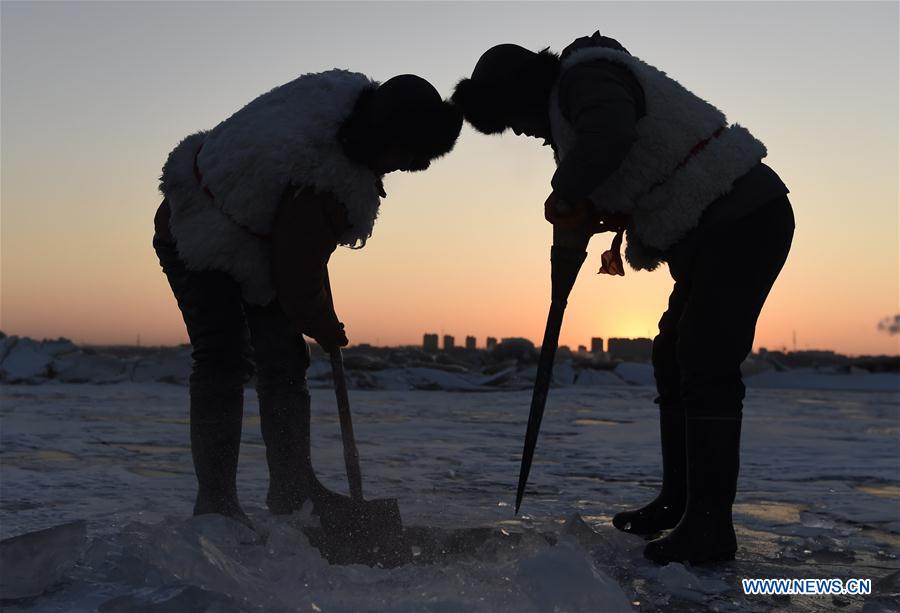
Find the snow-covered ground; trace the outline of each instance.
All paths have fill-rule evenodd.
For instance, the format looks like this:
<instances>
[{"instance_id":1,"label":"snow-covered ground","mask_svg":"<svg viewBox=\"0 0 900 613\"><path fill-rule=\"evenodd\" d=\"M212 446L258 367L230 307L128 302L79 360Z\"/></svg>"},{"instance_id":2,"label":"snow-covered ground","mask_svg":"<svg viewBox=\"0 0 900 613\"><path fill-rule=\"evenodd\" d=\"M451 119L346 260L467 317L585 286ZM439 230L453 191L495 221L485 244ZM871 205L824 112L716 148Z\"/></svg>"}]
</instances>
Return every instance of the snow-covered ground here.
<instances>
[{"instance_id":1,"label":"snow-covered ground","mask_svg":"<svg viewBox=\"0 0 900 613\"><path fill-rule=\"evenodd\" d=\"M0 390L0 537L25 536L0 544L0 603L4 611L533 611L706 610L737 611L900 610L900 425L897 386L888 391L752 389L746 402L742 472L736 509L740 548L736 562L715 567L653 566L641 558L643 539L614 531L608 520L617 510L649 500L658 484L658 437L652 387L604 381L591 386L573 385L552 389L522 517L513 518L512 506L530 394L527 390L468 393L396 390L350 392L367 497L397 497L415 546L413 563L394 569L328 565L298 528L315 520L302 513L274 520L263 507L267 475L254 394L248 388L239 481L241 499L256 525L255 533L220 517L190 518L194 481L188 444L186 387L160 383L4 385ZM744 596L739 579L754 577L873 578L877 593L868 598L819 596ZM323 481L337 491L346 491L334 400L329 389L314 389L313 459Z\"/></svg>"},{"instance_id":2,"label":"snow-covered ground","mask_svg":"<svg viewBox=\"0 0 900 613\"><path fill-rule=\"evenodd\" d=\"M25 337L7 336L0 332L0 382L18 384L69 383L174 383L187 385L191 368L191 346L148 348L119 348L115 356L112 349L81 348L65 338L40 341ZM505 360L497 355L497 350L457 354L449 353L427 354L415 349L353 348L345 356L350 388L371 390L490 391L532 388L535 377L537 352L528 340L512 339L511 345L527 345L533 355L520 359ZM742 367L747 385L751 387L783 389L824 389L854 391L900 391L900 372L871 372L855 367L838 368L834 366L788 369L760 356L750 355ZM560 356L554 368L553 386L601 387L654 384L652 366L646 363L592 362L585 354L568 358ZM314 358L306 374L312 388L331 388L331 371L327 357ZM390 360L384 360L384 352L390 352ZM503 353L505 341L497 348Z\"/></svg>"}]
</instances>

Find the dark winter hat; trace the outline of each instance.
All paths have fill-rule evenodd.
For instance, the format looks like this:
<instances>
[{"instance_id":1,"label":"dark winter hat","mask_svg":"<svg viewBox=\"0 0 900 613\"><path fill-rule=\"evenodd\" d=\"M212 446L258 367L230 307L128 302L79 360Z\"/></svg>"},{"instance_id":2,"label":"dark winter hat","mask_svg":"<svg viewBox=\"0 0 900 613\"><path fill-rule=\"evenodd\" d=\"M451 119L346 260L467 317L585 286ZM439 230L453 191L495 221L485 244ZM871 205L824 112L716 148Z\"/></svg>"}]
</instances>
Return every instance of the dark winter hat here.
<instances>
[{"instance_id":1,"label":"dark winter hat","mask_svg":"<svg viewBox=\"0 0 900 613\"><path fill-rule=\"evenodd\" d=\"M393 77L377 87L364 91L355 105L354 110L342 126L338 136L350 156L363 161L370 160L381 151L390 147L400 147L411 151L415 157L412 170L423 170L429 166L431 160L441 157L452 150L460 132L463 114L452 104L443 100L435 88L426 80L412 74L406 74Z\"/></svg>"},{"instance_id":2,"label":"dark winter hat","mask_svg":"<svg viewBox=\"0 0 900 613\"><path fill-rule=\"evenodd\" d=\"M545 109L551 91L559 71L559 58L547 48L536 53L514 44L500 44L486 51L478 61L470 78L461 80L456 87L452 99L462 110L466 120L479 131L486 134L502 133L508 126L507 120L510 115L523 110Z\"/></svg>"},{"instance_id":3,"label":"dark winter hat","mask_svg":"<svg viewBox=\"0 0 900 613\"><path fill-rule=\"evenodd\" d=\"M622 52L630 55L627 49L622 46L616 39L602 35L599 31L595 31L591 36L580 37L574 41L561 52L560 59L564 60L573 53L582 49L591 48L607 48Z\"/></svg>"}]
</instances>

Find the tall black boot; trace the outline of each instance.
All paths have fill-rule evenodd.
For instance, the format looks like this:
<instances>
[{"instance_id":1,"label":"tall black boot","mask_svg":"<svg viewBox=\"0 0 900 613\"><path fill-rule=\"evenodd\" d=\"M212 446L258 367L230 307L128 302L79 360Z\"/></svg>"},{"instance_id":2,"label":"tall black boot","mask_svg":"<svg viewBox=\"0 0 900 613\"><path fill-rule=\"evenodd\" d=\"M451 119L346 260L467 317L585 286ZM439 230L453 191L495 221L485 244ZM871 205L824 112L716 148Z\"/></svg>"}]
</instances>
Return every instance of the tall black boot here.
<instances>
[{"instance_id":1,"label":"tall black boot","mask_svg":"<svg viewBox=\"0 0 900 613\"><path fill-rule=\"evenodd\" d=\"M310 397L306 386L295 382L285 382L258 391L262 435L266 446L266 454L270 479L266 502L272 514L288 514L301 509L305 501L311 500L316 514L321 514L330 505L339 504L345 498L324 487L315 476L311 461L310 446Z\"/></svg>"},{"instance_id":2,"label":"tall black boot","mask_svg":"<svg viewBox=\"0 0 900 613\"><path fill-rule=\"evenodd\" d=\"M269 472L269 485L266 501L271 512L275 514L289 514L299 509L310 496L308 481L311 470L310 447L310 400L308 391L304 386L292 381L286 381L281 384L258 388L261 433L266 447L266 455Z\"/></svg>"},{"instance_id":3,"label":"tall black boot","mask_svg":"<svg viewBox=\"0 0 900 613\"><path fill-rule=\"evenodd\" d=\"M686 423L687 463L687 501L684 515L671 533L648 544L644 552L645 557L659 564L688 561L693 564L734 559L737 547L732 518L732 506L735 498L739 464L741 418L739 413L737 417L715 418L687 418Z\"/></svg>"},{"instance_id":4,"label":"tall black boot","mask_svg":"<svg viewBox=\"0 0 900 613\"><path fill-rule=\"evenodd\" d=\"M642 535L649 534L672 528L678 523L684 513L686 498L686 467L685 418L681 407L673 408L661 407L659 416L663 474L661 490L655 499L645 506L634 510L623 511L615 515L612 522L616 528L625 532Z\"/></svg>"},{"instance_id":5,"label":"tall black boot","mask_svg":"<svg viewBox=\"0 0 900 613\"><path fill-rule=\"evenodd\" d=\"M198 491L194 508L194 515L215 513L231 517L249 525L249 520L239 504L236 485L236 478L241 436L243 405L243 385L202 387L192 385L191 393L190 424L191 452L198 483Z\"/></svg>"}]
</instances>

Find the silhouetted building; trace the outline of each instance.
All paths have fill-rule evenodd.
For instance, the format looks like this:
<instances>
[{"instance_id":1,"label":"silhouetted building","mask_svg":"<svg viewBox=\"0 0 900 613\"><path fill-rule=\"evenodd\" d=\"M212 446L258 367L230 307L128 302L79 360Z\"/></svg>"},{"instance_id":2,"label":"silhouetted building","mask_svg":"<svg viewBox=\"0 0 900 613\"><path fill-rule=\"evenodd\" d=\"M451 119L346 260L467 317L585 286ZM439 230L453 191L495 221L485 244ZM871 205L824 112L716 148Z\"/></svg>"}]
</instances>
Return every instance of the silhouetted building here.
<instances>
[{"instance_id":1,"label":"silhouetted building","mask_svg":"<svg viewBox=\"0 0 900 613\"><path fill-rule=\"evenodd\" d=\"M467 336L465 342L465 348L468 350L474 350L477 348L477 344L476 337L472 336Z\"/></svg>"},{"instance_id":2,"label":"silhouetted building","mask_svg":"<svg viewBox=\"0 0 900 613\"><path fill-rule=\"evenodd\" d=\"M493 349L497 346L498 342L496 338L494 337L487 337L486 342L486 347L489 351Z\"/></svg>"},{"instance_id":3,"label":"silhouetted building","mask_svg":"<svg viewBox=\"0 0 900 613\"><path fill-rule=\"evenodd\" d=\"M612 338L608 340L607 348L611 359L617 360L634 361L650 361L652 352L652 340L647 338L628 339L618 338Z\"/></svg>"},{"instance_id":4,"label":"silhouetted building","mask_svg":"<svg viewBox=\"0 0 900 613\"><path fill-rule=\"evenodd\" d=\"M424 334L423 339L423 351L428 352L437 352L439 348L438 341L438 334Z\"/></svg>"},{"instance_id":5,"label":"silhouetted building","mask_svg":"<svg viewBox=\"0 0 900 613\"><path fill-rule=\"evenodd\" d=\"M585 345L578 345L578 353L586 353L587 351L587 349Z\"/></svg>"},{"instance_id":6,"label":"silhouetted building","mask_svg":"<svg viewBox=\"0 0 900 613\"><path fill-rule=\"evenodd\" d=\"M591 342L591 353L599 354L604 352L604 343L602 338L598 337L592 337Z\"/></svg>"},{"instance_id":7,"label":"silhouetted building","mask_svg":"<svg viewBox=\"0 0 900 613\"><path fill-rule=\"evenodd\" d=\"M443 347L444 351L449 351L454 349L455 345L455 340L454 336L450 335L444 335L443 340Z\"/></svg>"}]
</instances>

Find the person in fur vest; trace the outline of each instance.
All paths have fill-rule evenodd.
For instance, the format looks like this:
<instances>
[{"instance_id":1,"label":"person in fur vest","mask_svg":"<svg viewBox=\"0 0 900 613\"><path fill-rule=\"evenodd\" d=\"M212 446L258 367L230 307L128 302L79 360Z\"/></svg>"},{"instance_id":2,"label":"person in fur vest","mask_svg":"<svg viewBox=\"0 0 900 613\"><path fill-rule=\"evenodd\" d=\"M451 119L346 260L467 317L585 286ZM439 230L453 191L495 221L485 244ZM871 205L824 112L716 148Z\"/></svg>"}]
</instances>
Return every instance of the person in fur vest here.
<instances>
[{"instance_id":1,"label":"person in fur vest","mask_svg":"<svg viewBox=\"0 0 900 613\"><path fill-rule=\"evenodd\" d=\"M752 348L756 322L768 294L787 257L795 226L787 188L772 169L761 162L767 149L742 126L728 123L723 113L662 72L631 55L619 42L598 33L575 40L559 56L545 49L536 53L512 44L497 45L481 55L470 78L461 80L452 97L476 130L493 135L510 128L516 133L539 138L552 147L557 165L551 181L552 192L545 205L545 217L554 224L554 244L580 245L582 252L593 232L614 231L613 248L603 255L601 273L625 274L618 252L623 233L627 235L626 259L635 270L651 270L666 262L675 284L653 345L652 359L658 392L663 478L660 494L646 506L617 513L612 522L620 530L646 536L673 528L670 533L647 544L644 555L659 564L674 561L698 563L734 558L737 547L731 512L736 491L744 387L739 367Z\"/></svg>"},{"instance_id":2,"label":"person in fur vest","mask_svg":"<svg viewBox=\"0 0 900 613\"><path fill-rule=\"evenodd\" d=\"M273 514L289 514L310 499L317 514L325 513L344 498L327 491L315 477L310 458L310 400L305 375L310 352L302 334L312 337L328 352L349 342L331 301L326 265L337 245L361 248L371 236L383 193L382 175L396 170L419 171L452 149L461 127L462 115L426 81L414 75L400 75L380 84L357 72L333 70L301 76L260 96L212 129L187 136L169 155L162 172L159 189L165 197L156 214L153 245L181 311L193 349L193 365L190 380L190 441L198 488L193 514L217 513L248 522L237 496L236 476L242 424L243 388L254 372L269 474L267 505Z\"/></svg>"}]
</instances>

